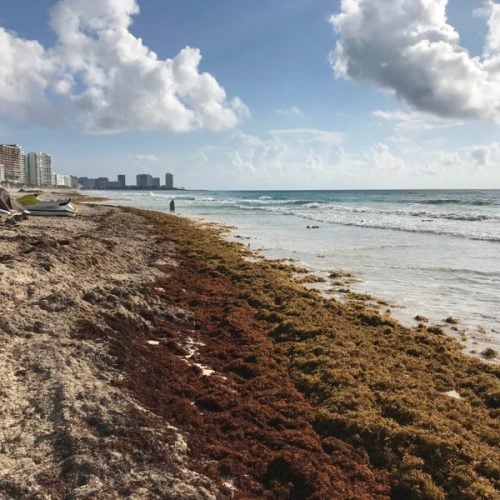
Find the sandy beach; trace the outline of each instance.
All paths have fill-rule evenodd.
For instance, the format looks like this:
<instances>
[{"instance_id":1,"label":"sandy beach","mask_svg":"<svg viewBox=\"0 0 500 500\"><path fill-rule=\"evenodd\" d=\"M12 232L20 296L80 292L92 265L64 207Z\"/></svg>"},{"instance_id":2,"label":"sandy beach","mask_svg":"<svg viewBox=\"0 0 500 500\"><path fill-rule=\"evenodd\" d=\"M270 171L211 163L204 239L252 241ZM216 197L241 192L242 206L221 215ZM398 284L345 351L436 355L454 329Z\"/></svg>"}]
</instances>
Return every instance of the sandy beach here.
<instances>
[{"instance_id":1,"label":"sandy beach","mask_svg":"<svg viewBox=\"0 0 500 500\"><path fill-rule=\"evenodd\" d=\"M303 285L313 279L288 263L263 260L240 245L223 240L220 228L203 226L184 218L151 212L81 204L77 218L31 218L14 226L0 225L0 287L3 309L0 319L0 384L1 410L0 497L13 498L449 498L497 498L499 490L498 407L500 393L498 368L462 354L460 345L431 324L407 329L359 296L343 304Z\"/></svg>"}]
</instances>

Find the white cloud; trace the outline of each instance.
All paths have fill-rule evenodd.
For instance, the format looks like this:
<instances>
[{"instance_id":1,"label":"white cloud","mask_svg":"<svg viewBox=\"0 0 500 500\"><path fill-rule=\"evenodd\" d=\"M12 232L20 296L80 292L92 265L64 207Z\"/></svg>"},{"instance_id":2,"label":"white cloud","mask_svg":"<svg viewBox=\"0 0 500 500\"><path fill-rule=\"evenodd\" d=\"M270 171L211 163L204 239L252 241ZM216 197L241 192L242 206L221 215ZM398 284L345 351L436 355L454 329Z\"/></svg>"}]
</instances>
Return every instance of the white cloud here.
<instances>
[{"instance_id":1,"label":"white cloud","mask_svg":"<svg viewBox=\"0 0 500 500\"><path fill-rule=\"evenodd\" d=\"M234 134L228 155L231 159L231 164L239 169L253 172L266 177L283 177L283 182L288 175L292 179L298 173L308 170L318 170L327 169L332 165L338 163L340 151L340 145L344 138L343 134L333 131L314 129L275 129L269 131L269 138L263 138L242 133Z\"/></svg>"},{"instance_id":2,"label":"white cloud","mask_svg":"<svg viewBox=\"0 0 500 500\"><path fill-rule=\"evenodd\" d=\"M142 162L157 163L159 160L157 156L151 153L152 154L132 154L128 157L139 162Z\"/></svg>"},{"instance_id":3,"label":"white cloud","mask_svg":"<svg viewBox=\"0 0 500 500\"><path fill-rule=\"evenodd\" d=\"M403 160L395 156L388 146L383 143L377 143L371 150L367 160L368 164L372 162L374 167L378 170L387 171L399 171L405 169L405 164Z\"/></svg>"},{"instance_id":4,"label":"white cloud","mask_svg":"<svg viewBox=\"0 0 500 500\"><path fill-rule=\"evenodd\" d=\"M396 135L395 139L399 141L404 141L409 136L438 129L443 129L455 127L462 125L461 121L441 118L430 114L417 111L389 111L377 110L372 113L375 117L394 124Z\"/></svg>"},{"instance_id":5,"label":"white cloud","mask_svg":"<svg viewBox=\"0 0 500 500\"><path fill-rule=\"evenodd\" d=\"M279 108L276 112L277 114L284 117L291 118L303 117L304 115L303 111L298 107L294 105L288 108L280 109Z\"/></svg>"},{"instance_id":6,"label":"white cloud","mask_svg":"<svg viewBox=\"0 0 500 500\"><path fill-rule=\"evenodd\" d=\"M216 130L233 127L244 117L250 113L239 97L229 100L224 89L211 74L199 71L201 56L199 49L185 47L174 58L162 60L129 30L133 16L140 12L136 0L61 0L51 10L51 25L57 37L56 45L48 50L35 41L26 41L0 28L0 112L21 122L34 123L41 121L31 114L31 110L45 110L50 108L49 99L61 114L76 117L86 131L98 133L110 133L131 130L163 130L186 131L204 128Z\"/></svg>"},{"instance_id":7,"label":"white cloud","mask_svg":"<svg viewBox=\"0 0 500 500\"><path fill-rule=\"evenodd\" d=\"M340 13L331 17L331 22L339 36L335 49L330 56L333 68L337 76L373 84L383 89L392 91L399 97L417 109L446 118L465 118L500 122L500 6L491 1L485 3L488 19L488 34L483 58L473 57L461 46L458 33L447 21L446 14L447 0L342 0Z\"/></svg>"},{"instance_id":8,"label":"white cloud","mask_svg":"<svg viewBox=\"0 0 500 500\"><path fill-rule=\"evenodd\" d=\"M485 49L485 53L486 57L492 56L493 57L498 56L500 51L500 5L495 3L492 1L487 1L484 5L484 14L488 21L488 29L489 27Z\"/></svg>"},{"instance_id":9,"label":"white cloud","mask_svg":"<svg viewBox=\"0 0 500 500\"><path fill-rule=\"evenodd\" d=\"M334 131L304 128L270 130L266 136L251 135L240 132L233 134L229 143L221 144L215 150L204 149L204 157L223 185L227 186L307 188L359 186L375 182L379 186L389 178L394 182L394 178L404 176L409 170L407 163L397 152L384 143L376 143L365 151L356 152L348 151L343 146L344 134Z\"/></svg>"},{"instance_id":10,"label":"white cloud","mask_svg":"<svg viewBox=\"0 0 500 500\"><path fill-rule=\"evenodd\" d=\"M344 141L344 134L336 131L327 131L318 129L304 128L300 128L298 129L276 129L269 131L270 135L276 138L296 143L300 145L313 143L320 144L335 145Z\"/></svg>"},{"instance_id":11,"label":"white cloud","mask_svg":"<svg viewBox=\"0 0 500 500\"><path fill-rule=\"evenodd\" d=\"M395 178L403 178L411 169L403 157L384 143L376 143L364 151L347 151L343 145L344 135L338 132L313 129L287 129L285 130L270 130L268 139L251 136L239 137L231 158L237 157L237 164L241 169L244 164L247 172L251 171L254 179L279 186L288 185L320 187L359 186L373 182L379 186L388 181L395 182Z\"/></svg>"},{"instance_id":12,"label":"white cloud","mask_svg":"<svg viewBox=\"0 0 500 500\"><path fill-rule=\"evenodd\" d=\"M437 143L426 142L424 147L419 143L392 143L376 141L362 149L355 149L343 142L344 136L334 131L314 129L287 129L283 130L271 130L264 136L250 135L239 132L232 134L229 142L220 144L215 148L203 148L203 161L210 170L210 186L232 188L236 186L250 189L259 187L276 188L357 188L443 187L448 186L463 187L496 185L500 177L494 166L500 164L500 145L495 142L484 145L472 144L458 148L453 142ZM408 114L403 112L386 115L395 119L405 119ZM198 181L193 177L193 184Z\"/></svg>"},{"instance_id":13,"label":"white cloud","mask_svg":"<svg viewBox=\"0 0 500 500\"><path fill-rule=\"evenodd\" d=\"M250 173L254 174L257 170L253 164L250 158L245 158L239 151L235 151L231 158L231 165L241 172L246 173Z\"/></svg>"},{"instance_id":14,"label":"white cloud","mask_svg":"<svg viewBox=\"0 0 500 500\"><path fill-rule=\"evenodd\" d=\"M54 64L46 55L44 49L38 42L21 39L15 33L11 33L0 27L0 114L16 115L23 121L29 122L30 119L36 122L47 124L54 120L49 103L45 96L45 93L55 69Z\"/></svg>"}]
</instances>

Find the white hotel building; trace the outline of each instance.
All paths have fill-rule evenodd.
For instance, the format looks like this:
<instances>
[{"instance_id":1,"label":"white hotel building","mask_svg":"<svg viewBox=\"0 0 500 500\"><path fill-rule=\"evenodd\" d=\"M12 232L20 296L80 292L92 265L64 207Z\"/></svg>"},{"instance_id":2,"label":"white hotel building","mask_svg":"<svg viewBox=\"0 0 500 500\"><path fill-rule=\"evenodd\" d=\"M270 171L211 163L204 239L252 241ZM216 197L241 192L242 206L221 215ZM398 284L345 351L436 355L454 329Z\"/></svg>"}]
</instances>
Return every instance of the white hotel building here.
<instances>
[{"instance_id":1,"label":"white hotel building","mask_svg":"<svg viewBox=\"0 0 500 500\"><path fill-rule=\"evenodd\" d=\"M37 186L51 186L53 182L52 173L52 162L51 155L45 153L35 152L31 152L26 155L26 164L27 176L26 180L30 185Z\"/></svg>"}]
</instances>

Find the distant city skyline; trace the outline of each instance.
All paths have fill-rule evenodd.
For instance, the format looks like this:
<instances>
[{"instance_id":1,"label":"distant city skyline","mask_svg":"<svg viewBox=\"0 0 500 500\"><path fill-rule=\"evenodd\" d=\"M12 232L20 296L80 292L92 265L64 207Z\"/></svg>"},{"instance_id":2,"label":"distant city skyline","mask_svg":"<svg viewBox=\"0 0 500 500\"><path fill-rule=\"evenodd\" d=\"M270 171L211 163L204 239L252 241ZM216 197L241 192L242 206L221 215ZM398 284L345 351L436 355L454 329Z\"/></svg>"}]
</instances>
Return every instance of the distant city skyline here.
<instances>
[{"instance_id":1,"label":"distant city skyline","mask_svg":"<svg viewBox=\"0 0 500 500\"><path fill-rule=\"evenodd\" d=\"M65 187L81 187L87 189L166 189L174 189L174 176L170 171L164 174L165 183L162 184L160 178L146 173L136 173L136 185L127 185L126 174L117 174L117 181L110 181L109 177L101 176L94 178L76 175L58 174L53 171L52 158L51 154L43 152L25 152L20 144L0 144L0 183L19 186L42 187L60 186Z\"/></svg>"},{"instance_id":2,"label":"distant city skyline","mask_svg":"<svg viewBox=\"0 0 500 500\"><path fill-rule=\"evenodd\" d=\"M144 173L138 173L135 177L136 181L135 185L128 185L126 181L126 174L119 174L116 181L112 181L107 177L99 177L95 178L83 177L78 177L78 184L85 189L93 189L102 190L113 189L117 190L124 189L140 189L153 190L157 189L168 190L173 190L177 189L174 185L174 175L168 172L165 175L165 184L161 184L160 177L154 177L150 174Z\"/></svg>"},{"instance_id":3,"label":"distant city skyline","mask_svg":"<svg viewBox=\"0 0 500 500\"><path fill-rule=\"evenodd\" d=\"M160 0L38 0L29 4L15 0L2 0L0 7L0 143L21 143L30 151L51 151L54 162L65 171L90 177L128 175L143 171L162 179L166 168L174 173L180 185L209 189L338 188L500 188L500 116L499 65L500 2L491 0L393 0L295 0L291 2L249 2L241 0L221 0L216 3Z\"/></svg>"}]
</instances>

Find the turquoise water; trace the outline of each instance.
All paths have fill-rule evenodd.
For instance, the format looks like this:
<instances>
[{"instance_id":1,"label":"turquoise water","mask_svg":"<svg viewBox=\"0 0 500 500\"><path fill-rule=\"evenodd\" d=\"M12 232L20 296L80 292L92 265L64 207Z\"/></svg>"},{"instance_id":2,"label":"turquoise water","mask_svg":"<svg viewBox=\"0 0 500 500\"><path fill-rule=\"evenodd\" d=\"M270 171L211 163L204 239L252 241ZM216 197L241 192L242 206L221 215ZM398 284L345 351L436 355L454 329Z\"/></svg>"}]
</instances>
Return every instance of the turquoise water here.
<instances>
[{"instance_id":1,"label":"turquoise water","mask_svg":"<svg viewBox=\"0 0 500 500\"><path fill-rule=\"evenodd\" d=\"M500 351L500 190L406 190L398 191L186 191L160 192L132 191L107 191L106 195L117 204L168 212L168 202L175 197L177 213L189 217L236 226L233 236L245 237L244 241L267 257L294 258L317 273L326 275L331 269L342 269L353 273L360 281L351 287L356 291L369 293L390 301L393 314L406 324L415 324L414 315L421 314L438 323L449 316L459 319L458 330L467 330L466 335L450 332L465 340L467 350L480 352L487 345ZM306 226L319 226L311 230Z\"/></svg>"}]
</instances>

